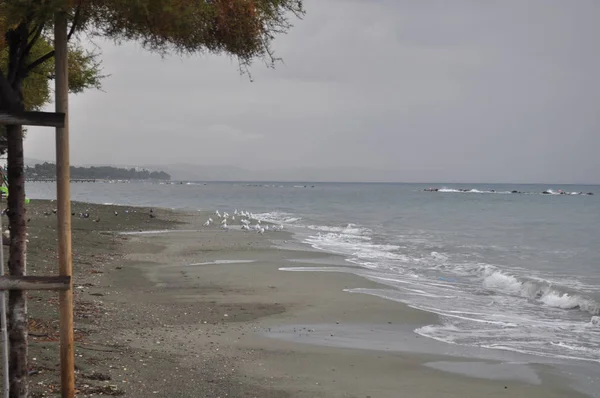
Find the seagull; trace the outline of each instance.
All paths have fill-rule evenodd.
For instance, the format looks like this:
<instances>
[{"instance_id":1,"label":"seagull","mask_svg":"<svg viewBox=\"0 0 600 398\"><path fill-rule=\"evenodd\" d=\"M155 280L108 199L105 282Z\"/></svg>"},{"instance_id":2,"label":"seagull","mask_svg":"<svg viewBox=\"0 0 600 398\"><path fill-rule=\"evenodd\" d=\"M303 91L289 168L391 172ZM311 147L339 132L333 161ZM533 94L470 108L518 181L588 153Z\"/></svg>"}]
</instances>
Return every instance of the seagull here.
<instances>
[{"instance_id":1,"label":"seagull","mask_svg":"<svg viewBox=\"0 0 600 398\"><path fill-rule=\"evenodd\" d=\"M249 226L246 224L244 224L241 226L241 230L250 230Z\"/></svg>"},{"instance_id":2,"label":"seagull","mask_svg":"<svg viewBox=\"0 0 600 398\"><path fill-rule=\"evenodd\" d=\"M202 225L206 227L209 226L210 226L211 222L211 219L209 219Z\"/></svg>"},{"instance_id":3,"label":"seagull","mask_svg":"<svg viewBox=\"0 0 600 398\"><path fill-rule=\"evenodd\" d=\"M225 223L223 223L221 227L222 229L227 230L229 229L228 225ZM226 221L225 219L224 221Z\"/></svg>"},{"instance_id":4,"label":"seagull","mask_svg":"<svg viewBox=\"0 0 600 398\"><path fill-rule=\"evenodd\" d=\"M227 220L225 217L221 222L222 225L226 225L227 221Z\"/></svg>"},{"instance_id":5,"label":"seagull","mask_svg":"<svg viewBox=\"0 0 600 398\"><path fill-rule=\"evenodd\" d=\"M222 217L220 213L219 214L219 210L216 210L215 213L216 216L220 218Z\"/></svg>"}]
</instances>

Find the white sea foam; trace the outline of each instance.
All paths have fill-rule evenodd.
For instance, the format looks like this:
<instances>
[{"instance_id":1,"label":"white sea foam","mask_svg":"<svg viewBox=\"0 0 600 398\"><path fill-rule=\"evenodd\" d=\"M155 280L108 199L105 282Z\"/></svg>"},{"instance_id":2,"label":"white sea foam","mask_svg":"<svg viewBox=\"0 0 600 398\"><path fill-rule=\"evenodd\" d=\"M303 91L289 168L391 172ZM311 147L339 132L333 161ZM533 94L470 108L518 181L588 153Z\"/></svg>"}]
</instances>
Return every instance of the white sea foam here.
<instances>
[{"instance_id":1,"label":"white sea foam","mask_svg":"<svg viewBox=\"0 0 600 398\"><path fill-rule=\"evenodd\" d=\"M319 233L316 235L305 239L305 242L310 244L314 248L329 251L334 253L351 255L359 259L384 260L407 260L408 256L395 252L400 247L396 245L378 244L371 243L371 238L367 236L356 235L340 233Z\"/></svg>"},{"instance_id":2,"label":"white sea foam","mask_svg":"<svg viewBox=\"0 0 600 398\"><path fill-rule=\"evenodd\" d=\"M513 192L509 191L502 191L490 190L468 189L460 189L448 188L444 187L437 190L437 192L448 193L462 193L469 194L467 193L476 194L510 194Z\"/></svg>"},{"instance_id":3,"label":"white sea foam","mask_svg":"<svg viewBox=\"0 0 600 398\"><path fill-rule=\"evenodd\" d=\"M286 212L272 211L274 212L268 212L264 213L254 214L255 218L264 222L267 222L279 224L293 224L301 220L302 218Z\"/></svg>"},{"instance_id":4,"label":"white sea foam","mask_svg":"<svg viewBox=\"0 0 600 398\"><path fill-rule=\"evenodd\" d=\"M362 236L371 232L372 231L366 228L361 228L354 224L348 224L344 227L326 226L312 225L308 225L307 228L311 230L319 231L324 232L337 233L351 235L355 235Z\"/></svg>"},{"instance_id":5,"label":"white sea foam","mask_svg":"<svg viewBox=\"0 0 600 398\"><path fill-rule=\"evenodd\" d=\"M414 308L438 314L446 321L441 325L431 325L418 329L416 333L441 341L498 349L505 349L539 355L596 361L600 359L600 317L600 304L573 287L583 286L581 281L564 278L564 287L545 275L522 268L509 268L483 263L455 262L450 254L434 249L427 256L417 252L411 254L406 247L378 240L371 229L354 224L343 224L338 226L309 224L305 228L314 233L303 240L314 248L348 256L347 261L359 267L288 267L281 270L295 271L350 272L390 287L389 289L352 289L347 292L369 294L404 303ZM428 244L426 240L413 243L418 247ZM582 311L593 315L591 320L581 315ZM553 346L548 342L563 342ZM592 291L596 291L593 286L587 286Z\"/></svg>"},{"instance_id":6,"label":"white sea foam","mask_svg":"<svg viewBox=\"0 0 600 398\"><path fill-rule=\"evenodd\" d=\"M566 309L578 309L594 315L600 314L600 304L591 298L579 294L562 291L560 287L553 286L546 281L536 280L523 280L517 277L489 267L485 269L483 284L484 288L508 294L516 295L537 301L551 307Z\"/></svg>"}]
</instances>

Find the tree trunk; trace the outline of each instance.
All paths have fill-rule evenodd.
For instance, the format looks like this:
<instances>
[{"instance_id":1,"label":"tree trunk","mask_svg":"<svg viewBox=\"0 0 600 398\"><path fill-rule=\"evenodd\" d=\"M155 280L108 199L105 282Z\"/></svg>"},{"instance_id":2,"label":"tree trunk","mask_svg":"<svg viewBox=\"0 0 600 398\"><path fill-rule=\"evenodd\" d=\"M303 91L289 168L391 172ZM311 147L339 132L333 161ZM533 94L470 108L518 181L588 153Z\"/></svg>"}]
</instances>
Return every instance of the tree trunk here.
<instances>
[{"instance_id":1,"label":"tree trunk","mask_svg":"<svg viewBox=\"0 0 600 398\"><path fill-rule=\"evenodd\" d=\"M8 161L7 159L9 194L8 199L10 238L10 244L8 266L10 276L21 276L26 275L26 232L25 199L24 159L23 146L23 133L22 126L11 125L7 127ZM26 292L11 290L9 294L8 330L10 346L9 368L10 372L10 398L23 398L28 397L27 341L27 301Z\"/></svg>"}]
</instances>

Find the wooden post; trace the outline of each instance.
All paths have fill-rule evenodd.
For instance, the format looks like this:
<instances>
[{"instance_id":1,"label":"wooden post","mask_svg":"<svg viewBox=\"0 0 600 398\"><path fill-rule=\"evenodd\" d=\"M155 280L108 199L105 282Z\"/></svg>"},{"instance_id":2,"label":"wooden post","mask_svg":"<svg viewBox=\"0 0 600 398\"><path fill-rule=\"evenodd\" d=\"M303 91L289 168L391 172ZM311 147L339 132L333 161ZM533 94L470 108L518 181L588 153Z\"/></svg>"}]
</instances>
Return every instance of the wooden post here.
<instances>
[{"instance_id":1,"label":"wooden post","mask_svg":"<svg viewBox=\"0 0 600 398\"><path fill-rule=\"evenodd\" d=\"M19 277L9 276L0 276L0 291L9 290L66 290L70 289L71 279L69 276L23 276Z\"/></svg>"},{"instance_id":2,"label":"wooden post","mask_svg":"<svg viewBox=\"0 0 600 398\"><path fill-rule=\"evenodd\" d=\"M26 262L25 258L26 244L25 189L22 126L10 124L7 128L8 172L8 184L10 188L8 199L10 238L10 244L8 264L9 272L11 276L17 277L26 275ZM8 330L10 350L9 361L10 389L9 397L14 398L28 398L27 339L27 297L25 291L10 290L8 297Z\"/></svg>"},{"instance_id":3,"label":"wooden post","mask_svg":"<svg viewBox=\"0 0 600 398\"><path fill-rule=\"evenodd\" d=\"M0 125L28 125L54 127L63 127L65 115L60 113L38 112L28 112L24 111L18 112L8 112L0 110Z\"/></svg>"},{"instance_id":4,"label":"wooden post","mask_svg":"<svg viewBox=\"0 0 600 398\"><path fill-rule=\"evenodd\" d=\"M66 11L56 12L54 29L55 41L55 94L56 112L65 114L64 127L56 127L56 157L57 191L58 245L59 276L72 276L71 220L70 185L69 138L68 98L67 17ZM61 397L66 398L73 398L75 394L74 361L73 310L73 284L71 278L68 290L59 292L60 319L60 349L61 371Z\"/></svg>"},{"instance_id":5,"label":"wooden post","mask_svg":"<svg viewBox=\"0 0 600 398\"><path fill-rule=\"evenodd\" d=\"M9 388L10 384L9 369L9 347L6 310L6 292L2 291L0 293L0 333L2 345L2 398L9 398L10 389ZM4 276L5 272L4 267L4 249L3 245L0 245L0 278ZM2 224L2 214L0 214L0 231L3 231ZM0 185L4 183L4 176L2 175L0 179ZM0 210L2 207L2 197L0 194Z\"/></svg>"}]
</instances>

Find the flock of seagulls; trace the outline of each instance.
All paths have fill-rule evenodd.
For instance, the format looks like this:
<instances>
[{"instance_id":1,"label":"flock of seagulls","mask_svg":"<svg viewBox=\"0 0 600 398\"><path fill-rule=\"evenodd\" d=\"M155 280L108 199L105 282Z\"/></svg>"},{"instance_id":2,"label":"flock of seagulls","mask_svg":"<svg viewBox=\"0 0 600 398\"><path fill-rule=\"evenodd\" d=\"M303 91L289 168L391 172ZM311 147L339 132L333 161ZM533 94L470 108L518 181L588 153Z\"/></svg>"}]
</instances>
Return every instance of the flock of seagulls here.
<instances>
[{"instance_id":1,"label":"flock of seagulls","mask_svg":"<svg viewBox=\"0 0 600 398\"><path fill-rule=\"evenodd\" d=\"M239 221L239 226L242 231L252 231L263 234L266 232L274 232L283 230L283 225L277 225L261 224L261 220L251 213L246 211L239 211L235 209L232 215L226 212L221 213L217 209L214 214L216 221L210 216L203 225L204 227L208 227L212 225L216 225L223 229L228 230L230 229L229 221L232 224L236 222L236 216Z\"/></svg>"}]
</instances>

